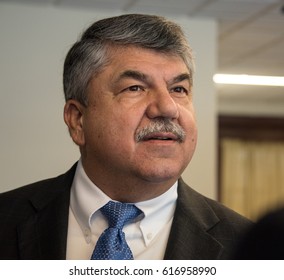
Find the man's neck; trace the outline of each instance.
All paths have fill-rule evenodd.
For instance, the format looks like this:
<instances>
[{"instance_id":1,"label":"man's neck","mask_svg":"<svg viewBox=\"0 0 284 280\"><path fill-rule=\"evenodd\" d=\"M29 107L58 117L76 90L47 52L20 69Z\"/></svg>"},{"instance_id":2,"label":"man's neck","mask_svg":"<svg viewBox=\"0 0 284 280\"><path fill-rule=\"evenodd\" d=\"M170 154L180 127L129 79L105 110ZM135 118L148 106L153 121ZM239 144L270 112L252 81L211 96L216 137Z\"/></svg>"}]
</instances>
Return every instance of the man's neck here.
<instances>
[{"instance_id":1,"label":"man's neck","mask_svg":"<svg viewBox=\"0 0 284 280\"><path fill-rule=\"evenodd\" d=\"M159 196L169 190L174 184L178 178L168 178L164 180L155 180L152 178L148 179L142 178L138 176L127 176L124 174L115 174L115 176L111 176L103 171L96 168L90 170L88 167L83 165L84 169L86 173L90 180L108 196L112 199L118 201L122 202L135 203L152 199Z\"/></svg>"}]
</instances>

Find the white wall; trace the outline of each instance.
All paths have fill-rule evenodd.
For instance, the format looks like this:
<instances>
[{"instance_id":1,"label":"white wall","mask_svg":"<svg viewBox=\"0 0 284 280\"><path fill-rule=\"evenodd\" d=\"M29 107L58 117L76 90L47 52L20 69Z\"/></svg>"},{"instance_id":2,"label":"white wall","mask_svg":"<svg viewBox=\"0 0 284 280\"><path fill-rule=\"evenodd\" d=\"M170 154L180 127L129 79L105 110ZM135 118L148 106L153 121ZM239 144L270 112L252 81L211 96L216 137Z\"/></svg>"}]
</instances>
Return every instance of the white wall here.
<instances>
[{"instance_id":1,"label":"white wall","mask_svg":"<svg viewBox=\"0 0 284 280\"><path fill-rule=\"evenodd\" d=\"M1 40L0 49L0 121L1 137L0 154L1 158L0 165L1 174L0 179L0 192L14 188L38 180L54 176L66 171L80 156L77 148L70 139L62 117L62 111L64 103L62 84L62 70L65 54L81 32L93 21L106 16L111 16L122 12L90 11L44 6L25 6L0 3L0 36ZM216 126L215 91L212 78L215 71L216 51L216 40L217 32L215 22L207 20L191 20L179 17L178 21L182 24L196 53L197 71L195 81L195 100L199 130L199 143L193 160L183 175L184 179L196 189L211 197L215 198L216 174Z\"/></svg>"}]
</instances>

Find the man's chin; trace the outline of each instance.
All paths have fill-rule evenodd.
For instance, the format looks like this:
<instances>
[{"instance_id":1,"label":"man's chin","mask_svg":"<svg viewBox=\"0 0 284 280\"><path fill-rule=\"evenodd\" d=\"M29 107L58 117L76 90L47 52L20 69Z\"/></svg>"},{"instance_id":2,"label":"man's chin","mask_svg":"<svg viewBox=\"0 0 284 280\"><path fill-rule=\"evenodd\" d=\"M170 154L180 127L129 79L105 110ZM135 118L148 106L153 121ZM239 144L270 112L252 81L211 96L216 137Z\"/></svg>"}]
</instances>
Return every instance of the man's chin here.
<instances>
[{"instance_id":1,"label":"man's chin","mask_svg":"<svg viewBox=\"0 0 284 280\"><path fill-rule=\"evenodd\" d=\"M161 184L169 182L173 182L173 183L179 178L181 173L176 171L165 169L167 170L163 170L148 172L144 172L140 174L140 178L141 178L148 183L157 184Z\"/></svg>"}]
</instances>

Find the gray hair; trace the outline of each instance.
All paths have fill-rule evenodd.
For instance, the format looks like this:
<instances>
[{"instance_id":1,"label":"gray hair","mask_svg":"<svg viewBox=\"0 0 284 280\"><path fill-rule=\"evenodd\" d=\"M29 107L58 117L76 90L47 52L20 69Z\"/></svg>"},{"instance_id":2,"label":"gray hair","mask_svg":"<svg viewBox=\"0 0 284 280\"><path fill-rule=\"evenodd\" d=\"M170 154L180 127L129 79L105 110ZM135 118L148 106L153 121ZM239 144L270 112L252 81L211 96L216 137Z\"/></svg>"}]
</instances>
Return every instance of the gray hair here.
<instances>
[{"instance_id":1,"label":"gray hair","mask_svg":"<svg viewBox=\"0 0 284 280\"><path fill-rule=\"evenodd\" d=\"M63 78L65 100L74 99L86 106L88 102L86 93L89 82L96 75L109 63L109 51L112 47L119 46L135 46L154 50L168 54L176 55L182 58L190 72L192 77L194 70L194 65L192 51L180 26L173 22L162 17L153 15L129 14L100 20L92 24L83 34L80 40L75 43L69 51L65 60Z\"/></svg>"}]
</instances>

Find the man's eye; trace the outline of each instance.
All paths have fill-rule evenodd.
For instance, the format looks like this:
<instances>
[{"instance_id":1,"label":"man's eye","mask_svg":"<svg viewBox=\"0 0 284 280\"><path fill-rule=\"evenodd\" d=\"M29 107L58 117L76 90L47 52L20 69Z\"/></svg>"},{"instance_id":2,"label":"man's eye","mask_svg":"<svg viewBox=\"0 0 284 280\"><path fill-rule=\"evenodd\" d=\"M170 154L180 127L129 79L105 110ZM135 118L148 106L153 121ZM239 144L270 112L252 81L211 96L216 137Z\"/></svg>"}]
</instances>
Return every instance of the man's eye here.
<instances>
[{"instance_id":1,"label":"man's eye","mask_svg":"<svg viewBox=\"0 0 284 280\"><path fill-rule=\"evenodd\" d=\"M139 91L144 89L142 87L137 85L134 85L129 87L128 86L127 90L132 91Z\"/></svg>"},{"instance_id":2,"label":"man's eye","mask_svg":"<svg viewBox=\"0 0 284 280\"><path fill-rule=\"evenodd\" d=\"M187 94L188 94L188 90L183 87L179 86L178 87L174 87L171 91L176 93Z\"/></svg>"}]
</instances>

